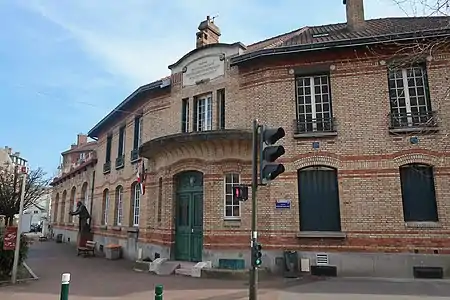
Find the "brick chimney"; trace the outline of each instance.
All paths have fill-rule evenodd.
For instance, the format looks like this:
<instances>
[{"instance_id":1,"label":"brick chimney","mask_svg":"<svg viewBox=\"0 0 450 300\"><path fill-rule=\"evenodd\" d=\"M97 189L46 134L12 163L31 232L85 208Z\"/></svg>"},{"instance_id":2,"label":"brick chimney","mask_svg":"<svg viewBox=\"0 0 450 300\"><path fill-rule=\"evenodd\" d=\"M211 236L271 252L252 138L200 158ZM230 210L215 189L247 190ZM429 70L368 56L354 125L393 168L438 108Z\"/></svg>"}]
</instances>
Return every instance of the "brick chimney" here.
<instances>
[{"instance_id":1,"label":"brick chimney","mask_svg":"<svg viewBox=\"0 0 450 300\"><path fill-rule=\"evenodd\" d=\"M196 34L197 39L196 42L196 48L199 48L209 44L219 43L219 39L220 35L221 35L220 30L214 23L214 19L211 19L209 15L208 17L207 15L206 20L202 21L198 27L198 31L199 30Z\"/></svg>"},{"instance_id":2,"label":"brick chimney","mask_svg":"<svg viewBox=\"0 0 450 300\"><path fill-rule=\"evenodd\" d=\"M82 134L78 134L77 137L77 146L79 146L87 143L87 135Z\"/></svg>"},{"instance_id":3,"label":"brick chimney","mask_svg":"<svg viewBox=\"0 0 450 300\"><path fill-rule=\"evenodd\" d=\"M364 27L365 23L364 10L364 0L343 0L343 4L346 5L346 10L347 26L350 31L356 31L360 30Z\"/></svg>"}]
</instances>

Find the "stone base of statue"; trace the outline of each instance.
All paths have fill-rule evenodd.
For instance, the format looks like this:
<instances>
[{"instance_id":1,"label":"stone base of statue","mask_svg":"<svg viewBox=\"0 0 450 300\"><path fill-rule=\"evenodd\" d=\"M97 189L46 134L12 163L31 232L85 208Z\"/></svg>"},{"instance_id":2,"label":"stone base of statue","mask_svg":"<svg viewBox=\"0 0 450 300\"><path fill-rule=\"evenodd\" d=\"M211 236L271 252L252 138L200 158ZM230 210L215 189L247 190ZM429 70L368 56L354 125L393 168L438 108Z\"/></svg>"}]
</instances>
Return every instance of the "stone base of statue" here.
<instances>
[{"instance_id":1,"label":"stone base of statue","mask_svg":"<svg viewBox=\"0 0 450 300\"><path fill-rule=\"evenodd\" d=\"M93 233L91 232L78 232L77 242L77 246L78 248L82 247L86 247L86 242L88 241L92 241L93 239Z\"/></svg>"}]
</instances>

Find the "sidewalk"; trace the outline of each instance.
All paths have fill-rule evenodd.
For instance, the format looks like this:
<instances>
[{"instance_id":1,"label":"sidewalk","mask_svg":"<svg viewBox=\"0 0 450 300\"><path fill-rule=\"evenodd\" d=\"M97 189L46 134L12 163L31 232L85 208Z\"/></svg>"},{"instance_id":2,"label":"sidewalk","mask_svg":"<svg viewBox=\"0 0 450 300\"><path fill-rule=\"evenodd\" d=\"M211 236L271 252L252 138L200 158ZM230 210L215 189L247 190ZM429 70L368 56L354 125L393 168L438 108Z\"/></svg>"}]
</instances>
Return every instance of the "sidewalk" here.
<instances>
[{"instance_id":1,"label":"sidewalk","mask_svg":"<svg viewBox=\"0 0 450 300\"><path fill-rule=\"evenodd\" d=\"M40 278L36 281L32 281L14 286L0 287L0 300L46 300L59 299L61 279L61 274L66 272L71 273L69 300L106 299L146 300L154 299L154 286L160 284L164 286L164 300L241 300L248 299L248 287L247 282L240 281L207 279L173 276L159 276L132 271L132 262L126 260L110 261L103 258L87 258L77 257L74 247L66 244L57 244L53 241L46 242L35 242L32 246L27 263ZM298 280L287 283L282 279L263 282L259 283L258 300L361 300L388 300L425 299L429 300L442 299L450 297L450 283L439 281L415 281L411 282L385 281L365 279L346 279L337 278L324 280Z\"/></svg>"},{"instance_id":2,"label":"sidewalk","mask_svg":"<svg viewBox=\"0 0 450 300\"><path fill-rule=\"evenodd\" d=\"M246 282L226 280L203 279L174 276L159 276L132 271L132 262L125 260L111 261L98 257L90 258L77 257L75 247L65 244L57 244L53 241L41 242L36 241L32 246L27 263L39 278L39 280L0 288L0 300L23 300L27 299L40 300L58 299L60 290L61 274L66 272L71 273L70 300L93 299L124 298L132 300L154 299L154 286L160 284L164 285L164 299L217 299L214 297L226 297L224 299L239 299L247 296L248 287ZM261 289L262 294L265 289Z\"/></svg>"}]
</instances>

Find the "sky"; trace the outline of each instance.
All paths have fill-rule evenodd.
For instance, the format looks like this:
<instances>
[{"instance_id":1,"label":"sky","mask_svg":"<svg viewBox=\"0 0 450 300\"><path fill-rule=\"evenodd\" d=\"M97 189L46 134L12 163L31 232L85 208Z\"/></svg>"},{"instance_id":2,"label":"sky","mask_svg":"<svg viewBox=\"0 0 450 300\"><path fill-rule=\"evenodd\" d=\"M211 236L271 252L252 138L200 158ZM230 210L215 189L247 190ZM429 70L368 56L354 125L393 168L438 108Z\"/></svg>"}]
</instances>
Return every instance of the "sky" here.
<instances>
[{"instance_id":1,"label":"sky","mask_svg":"<svg viewBox=\"0 0 450 300\"><path fill-rule=\"evenodd\" d=\"M270 0L172 0L168 1L138 0L0 0L0 147L10 146L29 161L31 168L41 167L51 176L55 174L62 152L75 142L77 133L86 133L99 121L138 87L170 74L167 67L195 47L195 35L198 25L207 15L218 16L215 21L222 31L221 42L230 43L239 41L245 44L249 44L308 25L316 25L345 22L345 7L340 0L323 0L319 1L291 0L276 1ZM404 4L400 6L392 0L365 0L365 19L417 14L413 6Z\"/></svg>"}]
</instances>

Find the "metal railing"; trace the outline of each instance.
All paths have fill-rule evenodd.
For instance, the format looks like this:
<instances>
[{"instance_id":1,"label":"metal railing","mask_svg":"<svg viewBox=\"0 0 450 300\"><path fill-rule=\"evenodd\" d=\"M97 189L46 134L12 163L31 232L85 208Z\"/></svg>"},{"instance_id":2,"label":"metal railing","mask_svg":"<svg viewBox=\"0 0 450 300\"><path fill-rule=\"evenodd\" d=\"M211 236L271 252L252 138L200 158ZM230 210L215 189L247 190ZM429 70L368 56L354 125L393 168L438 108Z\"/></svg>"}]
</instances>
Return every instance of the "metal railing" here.
<instances>
[{"instance_id":1,"label":"metal railing","mask_svg":"<svg viewBox=\"0 0 450 300\"><path fill-rule=\"evenodd\" d=\"M327 133L336 132L335 123L335 119L332 117L328 118L319 118L303 120L298 119L294 120L294 134L320 133L322 132Z\"/></svg>"},{"instance_id":2,"label":"metal railing","mask_svg":"<svg viewBox=\"0 0 450 300\"><path fill-rule=\"evenodd\" d=\"M403 129L418 128L437 127L437 115L435 111L425 111L423 112L406 112L408 113L391 112L389 115L389 129Z\"/></svg>"}]
</instances>

